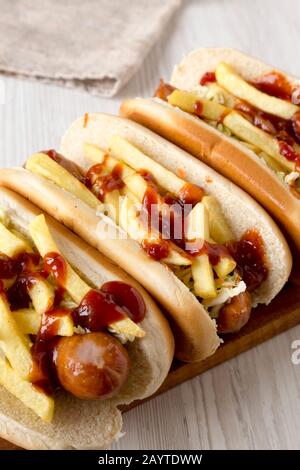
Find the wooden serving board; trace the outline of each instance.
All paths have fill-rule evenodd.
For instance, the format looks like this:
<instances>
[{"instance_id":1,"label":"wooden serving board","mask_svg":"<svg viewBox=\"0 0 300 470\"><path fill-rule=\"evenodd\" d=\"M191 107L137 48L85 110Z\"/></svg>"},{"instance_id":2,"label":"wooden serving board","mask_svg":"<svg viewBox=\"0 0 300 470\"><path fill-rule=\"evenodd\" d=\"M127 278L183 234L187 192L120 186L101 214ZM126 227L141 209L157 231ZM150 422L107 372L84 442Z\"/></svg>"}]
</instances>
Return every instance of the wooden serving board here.
<instances>
[{"instance_id":1,"label":"wooden serving board","mask_svg":"<svg viewBox=\"0 0 300 470\"><path fill-rule=\"evenodd\" d=\"M261 306L253 310L250 320L240 333L226 336L226 341L217 351L214 355L201 362L189 364L184 364L175 360L168 376L166 380L156 394L147 399L149 400L213 367L220 364L292 327L300 323L300 290L299 286L289 284L282 291L272 302L269 306ZM17 449L17 447L5 441L0 439L0 450L8 450ZM131 409L147 400L133 402L131 405L122 408L123 412Z\"/></svg>"}]
</instances>

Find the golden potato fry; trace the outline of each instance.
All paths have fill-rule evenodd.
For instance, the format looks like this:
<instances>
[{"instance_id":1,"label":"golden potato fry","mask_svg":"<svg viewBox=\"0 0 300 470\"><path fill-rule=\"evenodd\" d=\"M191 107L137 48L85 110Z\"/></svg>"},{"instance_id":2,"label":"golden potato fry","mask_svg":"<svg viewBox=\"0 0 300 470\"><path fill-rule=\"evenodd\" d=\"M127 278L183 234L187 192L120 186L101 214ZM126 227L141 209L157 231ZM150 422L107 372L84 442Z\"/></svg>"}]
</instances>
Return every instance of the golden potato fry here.
<instances>
[{"instance_id":1,"label":"golden potato fry","mask_svg":"<svg viewBox=\"0 0 300 470\"><path fill-rule=\"evenodd\" d=\"M38 250L42 257L49 253L56 253L61 254L51 234L43 214L34 218L29 227L30 234ZM80 303L83 297L89 292L90 288L77 274L66 261L66 274L65 285L61 286L64 287L75 302Z\"/></svg>"},{"instance_id":2,"label":"golden potato fry","mask_svg":"<svg viewBox=\"0 0 300 470\"><path fill-rule=\"evenodd\" d=\"M17 324L11 311L7 300L5 294L0 294L0 344L11 365L18 373L22 378L28 378L31 366L32 360L28 339L23 335Z\"/></svg>"},{"instance_id":3,"label":"golden potato fry","mask_svg":"<svg viewBox=\"0 0 300 470\"><path fill-rule=\"evenodd\" d=\"M46 178L75 196L92 208L98 210L102 205L95 195L89 190L76 178L68 171L47 155L42 153L38 153L31 156L27 161L25 166L25 168Z\"/></svg>"},{"instance_id":4,"label":"golden potato fry","mask_svg":"<svg viewBox=\"0 0 300 470\"><path fill-rule=\"evenodd\" d=\"M104 165L108 172L112 171L117 164L121 162L107 153L106 153L98 147L92 144L84 143L84 156L94 164L100 163L100 164L104 163ZM122 169L122 179L129 177L135 173L129 166L122 162L121 161Z\"/></svg>"},{"instance_id":5,"label":"golden potato fry","mask_svg":"<svg viewBox=\"0 0 300 470\"><path fill-rule=\"evenodd\" d=\"M248 83L228 64L221 62L216 69L216 77L218 84L230 92L235 96L246 101L256 107L267 113L275 115L285 119L291 119L300 109L299 107L289 102L276 97L269 96Z\"/></svg>"},{"instance_id":6,"label":"golden potato fry","mask_svg":"<svg viewBox=\"0 0 300 470\"><path fill-rule=\"evenodd\" d=\"M209 231L209 223L208 214L207 210L205 206L202 202L198 202L194 207L187 217L185 227L185 235L186 239L190 241L195 240L208 240L210 236Z\"/></svg>"},{"instance_id":7,"label":"golden potato fry","mask_svg":"<svg viewBox=\"0 0 300 470\"><path fill-rule=\"evenodd\" d=\"M29 231L36 246L42 257L44 257L47 253L52 252L60 254L60 253L47 225L44 214L34 218L29 227ZM91 287L83 281L80 277L73 269L65 259L66 267L66 277L64 287L72 299L78 304L80 303L83 298L91 289ZM128 324L135 323L129 318L122 320L123 324ZM136 330L135 326L129 324L128 328ZM114 322L114 327L119 322Z\"/></svg>"},{"instance_id":8,"label":"golden potato fry","mask_svg":"<svg viewBox=\"0 0 300 470\"><path fill-rule=\"evenodd\" d=\"M121 228L133 239L141 243L144 240L154 241L159 241L160 235L153 227L150 234L147 228L142 222L139 217L136 206L128 197L124 196L122 199L121 203L119 220ZM187 266L191 264L191 260L186 256L185 252L176 246L170 241L168 241L169 245L169 252L167 257L161 260L167 264Z\"/></svg>"},{"instance_id":9,"label":"golden potato fry","mask_svg":"<svg viewBox=\"0 0 300 470\"><path fill-rule=\"evenodd\" d=\"M52 422L54 411L54 402L53 398L38 390L28 381L21 378L17 372L11 367L6 359L0 355L0 384L5 388L13 395L21 401L42 419L47 422Z\"/></svg>"},{"instance_id":10,"label":"golden potato fry","mask_svg":"<svg viewBox=\"0 0 300 470\"><path fill-rule=\"evenodd\" d=\"M202 98L196 93L180 90L174 90L168 97L168 102L172 105L178 107L184 111L198 116L210 120L215 121L219 121L229 112L228 108L214 101L212 101L206 98Z\"/></svg>"},{"instance_id":11,"label":"golden potato fry","mask_svg":"<svg viewBox=\"0 0 300 470\"><path fill-rule=\"evenodd\" d=\"M99 147L93 144L87 143L85 142L83 145L83 151L85 158L86 158L91 161L92 164L96 164L100 163L101 164L107 157L107 153Z\"/></svg>"},{"instance_id":12,"label":"golden potato fry","mask_svg":"<svg viewBox=\"0 0 300 470\"><path fill-rule=\"evenodd\" d=\"M47 311L51 309L54 303L55 297L55 290L53 286L46 280L40 277L32 285L29 290L29 295L32 302L34 308L38 314L42 314Z\"/></svg>"},{"instance_id":13,"label":"golden potato fry","mask_svg":"<svg viewBox=\"0 0 300 470\"><path fill-rule=\"evenodd\" d=\"M218 263L214 266L213 267L214 270L220 279L223 279L229 274L236 268L236 263L233 258L229 257L222 257Z\"/></svg>"},{"instance_id":14,"label":"golden potato fry","mask_svg":"<svg viewBox=\"0 0 300 470\"><path fill-rule=\"evenodd\" d=\"M196 295L204 299L217 297L217 293L215 285L213 271L207 254L202 254L204 255L197 256L193 262L191 267L192 271L192 275L194 280L194 288Z\"/></svg>"},{"instance_id":15,"label":"golden potato fry","mask_svg":"<svg viewBox=\"0 0 300 470\"><path fill-rule=\"evenodd\" d=\"M145 336L145 331L137 324L132 321L129 322L127 318L123 319L125 320L121 320L112 324L110 329L115 333L119 335L123 335L127 338L141 338Z\"/></svg>"},{"instance_id":16,"label":"golden potato fry","mask_svg":"<svg viewBox=\"0 0 300 470\"><path fill-rule=\"evenodd\" d=\"M240 138L250 143L255 145L261 149L276 160L283 166L290 171L293 171L295 168L295 162L290 161L285 158L280 152L280 148L277 139L268 134L255 126L237 112L234 111L225 117L223 122L225 126L229 128L232 132Z\"/></svg>"},{"instance_id":17,"label":"golden potato fry","mask_svg":"<svg viewBox=\"0 0 300 470\"><path fill-rule=\"evenodd\" d=\"M150 158L129 142L120 136L113 136L110 142L110 152L113 157L124 162L132 168L136 170L146 170L150 172L157 181L161 187L175 195L179 193L182 188L185 184L185 181L181 179L171 172Z\"/></svg>"},{"instance_id":18,"label":"golden potato fry","mask_svg":"<svg viewBox=\"0 0 300 470\"><path fill-rule=\"evenodd\" d=\"M32 250L29 244L25 241L17 236L8 229L4 224L0 222L0 242L1 252L6 255L10 257L14 257L24 252L31 252Z\"/></svg>"},{"instance_id":19,"label":"golden potato fry","mask_svg":"<svg viewBox=\"0 0 300 470\"><path fill-rule=\"evenodd\" d=\"M33 336L38 334L41 323L42 316L33 309L21 309L14 312L13 313L14 318L21 332L26 335L32 334ZM64 316L58 317L58 325L57 336L72 336L74 333L74 326L72 318L68 315Z\"/></svg>"},{"instance_id":20,"label":"golden potato fry","mask_svg":"<svg viewBox=\"0 0 300 470\"><path fill-rule=\"evenodd\" d=\"M217 199L213 196L208 195L203 197L202 202L206 208L208 212L209 218L209 231L211 236L217 243L222 244L226 243L234 239L234 235L232 231L228 225L222 212L222 210Z\"/></svg>"}]
</instances>

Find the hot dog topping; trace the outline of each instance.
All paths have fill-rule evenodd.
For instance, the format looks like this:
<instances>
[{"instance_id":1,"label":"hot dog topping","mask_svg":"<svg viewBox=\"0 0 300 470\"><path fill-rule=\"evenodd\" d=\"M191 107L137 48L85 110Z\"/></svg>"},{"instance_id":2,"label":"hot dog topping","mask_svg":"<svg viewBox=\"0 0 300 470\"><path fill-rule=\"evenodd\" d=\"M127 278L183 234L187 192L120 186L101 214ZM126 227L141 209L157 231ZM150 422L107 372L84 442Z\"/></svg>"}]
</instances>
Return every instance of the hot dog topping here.
<instances>
[{"instance_id":1,"label":"hot dog topping","mask_svg":"<svg viewBox=\"0 0 300 470\"><path fill-rule=\"evenodd\" d=\"M99 289L92 288L76 273L58 249L48 227L45 217L41 215L33 219L29 226L30 241L10 226L9 218L5 218L7 226L0 222L1 243L0 264L0 312L1 348L7 359L1 356L0 383L11 391L20 380L24 395L24 403L28 405L45 420L51 420L54 402L52 396L56 389L64 386L65 382L62 378L62 371L69 366L64 362L63 345L68 346L68 361L72 361L74 374L71 383L64 389L75 394L80 384L82 398L103 398L114 395L123 384L128 374L129 361L127 353L121 343L139 337L143 337L145 333L137 323L144 319L146 311L144 300L138 291L127 283L116 281L107 282ZM75 352L67 341L62 342L60 338L65 337L73 338L86 336L95 331L88 341L82 340L73 343L80 344L80 349ZM84 381L77 380L75 375L81 371L85 373ZM99 360L99 370L94 369L93 357ZM109 378L111 372L111 384L104 384ZM100 366L103 361L107 364L107 369ZM22 400L20 395L17 389L16 396ZM114 339L110 333L117 336L118 340ZM83 360L91 354L89 361Z\"/></svg>"},{"instance_id":2,"label":"hot dog topping","mask_svg":"<svg viewBox=\"0 0 300 470\"><path fill-rule=\"evenodd\" d=\"M208 84L208 83L212 83L216 81L216 77L214 72L205 72L201 78L200 77L199 84L202 86L204 86Z\"/></svg>"},{"instance_id":3,"label":"hot dog topping","mask_svg":"<svg viewBox=\"0 0 300 470\"><path fill-rule=\"evenodd\" d=\"M97 164L90 168L86 175L86 181L87 187L91 188L100 201L104 202L105 196L108 193L118 189L121 189L124 185L122 178L122 167L120 164L116 164L112 171L108 174L104 175L100 173L102 173L104 168L103 164Z\"/></svg>"},{"instance_id":4,"label":"hot dog topping","mask_svg":"<svg viewBox=\"0 0 300 470\"><path fill-rule=\"evenodd\" d=\"M268 270L264 247L263 241L257 230L253 229L246 232L239 242L232 242L228 244L228 249L237 263L243 279L246 284L249 291L251 292L258 288L268 275Z\"/></svg>"},{"instance_id":5,"label":"hot dog topping","mask_svg":"<svg viewBox=\"0 0 300 470\"><path fill-rule=\"evenodd\" d=\"M67 272L67 265L63 257L59 253L51 252L44 255L44 270L48 275L52 274L59 286L64 288L66 282Z\"/></svg>"},{"instance_id":6,"label":"hot dog topping","mask_svg":"<svg viewBox=\"0 0 300 470\"><path fill-rule=\"evenodd\" d=\"M252 81L248 82L238 75L232 67L225 63L221 63L217 65L215 73L208 72L200 78L199 85L190 91L177 90L161 81L159 87L159 94L161 98L178 107L199 117L209 124L226 134L243 142L270 166L276 173L279 178L289 185L293 194L300 198L300 107L300 86L291 84L284 75L276 71L272 71ZM296 179L295 172L299 174Z\"/></svg>"},{"instance_id":7,"label":"hot dog topping","mask_svg":"<svg viewBox=\"0 0 300 470\"><path fill-rule=\"evenodd\" d=\"M276 71L271 71L254 80L250 83L255 87L261 91L269 95L293 102L295 104L299 104L298 102L294 102L293 93L299 92L299 87L294 87L288 80L284 75Z\"/></svg>"},{"instance_id":8,"label":"hot dog topping","mask_svg":"<svg viewBox=\"0 0 300 470\"><path fill-rule=\"evenodd\" d=\"M43 152L60 165L64 168L70 173L77 179L83 183L85 183L85 178L80 169L79 166L70 160L64 157L53 149L46 151Z\"/></svg>"},{"instance_id":9,"label":"hot dog topping","mask_svg":"<svg viewBox=\"0 0 300 470\"><path fill-rule=\"evenodd\" d=\"M234 241L234 234L225 219L220 205L214 197L206 194L202 187L188 182L179 175L170 171L158 162L153 160L121 136L113 136L107 149L103 150L92 144L84 143L84 155L92 164L86 175L86 187L72 189L72 179L63 174L57 165L55 181L59 185L61 180L64 188L87 203L91 208L95 209L94 199L89 196L97 197L104 204L98 210L109 217L131 238L137 241L150 257L167 265L203 303L214 318L224 303L246 291L248 285L250 290L257 288L266 278L268 272L264 252L263 243L258 233L254 243L249 240L249 232L240 242ZM99 326L102 320L93 315L93 309L87 309L85 297L77 310L79 314L76 323L90 331L94 331L93 323ZM29 159L28 164L29 170L44 174L41 156ZM211 108L204 103L204 111L220 117L229 115L226 107ZM109 305L109 300L98 293L97 295L105 305ZM188 98L187 103L193 107L198 99ZM51 179L51 174L47 171L47 177ZM90 318L85 314L90 310ZM242 254L247 251L247 256Z\"/></svg>"}]
</instances>

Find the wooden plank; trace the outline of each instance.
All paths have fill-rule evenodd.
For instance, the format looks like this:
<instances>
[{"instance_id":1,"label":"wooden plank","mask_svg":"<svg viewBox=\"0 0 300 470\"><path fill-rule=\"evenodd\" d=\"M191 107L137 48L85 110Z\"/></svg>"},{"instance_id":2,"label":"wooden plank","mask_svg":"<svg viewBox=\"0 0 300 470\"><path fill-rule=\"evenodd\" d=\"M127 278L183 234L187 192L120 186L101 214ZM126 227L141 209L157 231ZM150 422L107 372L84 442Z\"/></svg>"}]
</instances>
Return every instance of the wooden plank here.
<instances>
[{"instance_id":1,"label":"wooden plank","mask_svg":"<svg viewBox=\"0 0 300 470\"><path fill-rule=\"evenodd\" d=\"M166 380L157 392L146 400L140 401L136 401L121 409L125 412L143 403L204 372L213 367L222 363L292 327L300 323L300 289L294 285L287 285L283 290L272 302L269 306L261 306L253 310L250 320L240 333L226 336L225 342L217 351L214 355L201 362L188 364L184 364L175 360L171 370ZM16 446L0 439L0 450L9 450L18 449Z\"/></svg>"}]
</instances>

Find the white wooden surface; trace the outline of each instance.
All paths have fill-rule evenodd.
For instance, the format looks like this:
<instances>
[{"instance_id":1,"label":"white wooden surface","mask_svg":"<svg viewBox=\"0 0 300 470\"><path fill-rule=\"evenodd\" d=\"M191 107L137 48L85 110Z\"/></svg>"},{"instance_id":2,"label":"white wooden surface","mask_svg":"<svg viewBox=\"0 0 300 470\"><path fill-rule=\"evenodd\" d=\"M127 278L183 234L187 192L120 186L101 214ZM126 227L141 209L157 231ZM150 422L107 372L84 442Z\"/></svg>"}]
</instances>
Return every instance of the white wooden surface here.
<instances>
[{"instance_id":1,"label":"white wooden surface","mask_svg":"<svg viewBox=\"0 0 300 470\"><path fill-rule=\"evenodd\" d=\"M173 64L180 60L183 54L197 47L219 45L239 48L300 76L299 54L300 0L187 0L148 57L140 71L116 99L102 100L83 93L9 78L1 79L5 85L5 104L0 106L0 152L1 166L19 165L32 151L58 146L61 134L72 120L85 112L100 111L117 112L119 104L124 97L152 94L159 77L169 77ZM300 367L291 363L291 341L300 338L300 326L228 362L128 413L124 417L125 436L114 446L118 449L300 449Z\"/></svg>"}]
</instances>

